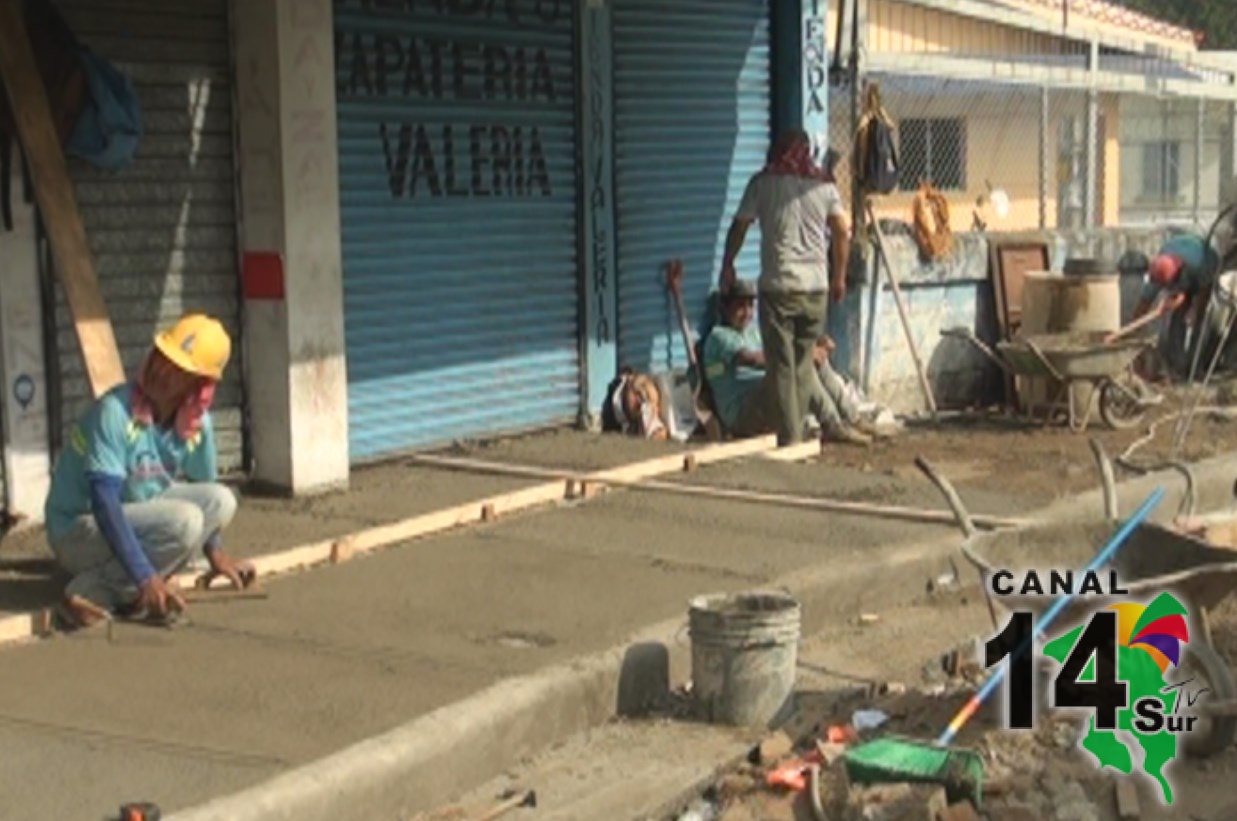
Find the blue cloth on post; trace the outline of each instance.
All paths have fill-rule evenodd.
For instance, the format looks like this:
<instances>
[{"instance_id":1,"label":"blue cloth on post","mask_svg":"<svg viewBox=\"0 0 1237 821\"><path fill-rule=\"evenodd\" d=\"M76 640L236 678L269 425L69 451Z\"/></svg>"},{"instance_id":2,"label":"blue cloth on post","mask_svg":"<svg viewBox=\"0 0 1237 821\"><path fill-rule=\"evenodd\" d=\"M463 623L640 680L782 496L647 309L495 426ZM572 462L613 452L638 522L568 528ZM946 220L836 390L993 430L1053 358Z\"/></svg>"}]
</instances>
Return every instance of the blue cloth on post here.
<instances>
[{"instance_id":1,"label":"blue cloth on post","mask_svg":"<svg viewBox=\"0 0 1237 821\"><path fill-rule=\"evenodd\" d=\"M132 81L104 59L83 48L79 55L88 82L89 98L78 119L66 147L68 152L103 170L118 170L131 164L134 160L142 135L142 109Z\"/></svg>"}]
</instances>

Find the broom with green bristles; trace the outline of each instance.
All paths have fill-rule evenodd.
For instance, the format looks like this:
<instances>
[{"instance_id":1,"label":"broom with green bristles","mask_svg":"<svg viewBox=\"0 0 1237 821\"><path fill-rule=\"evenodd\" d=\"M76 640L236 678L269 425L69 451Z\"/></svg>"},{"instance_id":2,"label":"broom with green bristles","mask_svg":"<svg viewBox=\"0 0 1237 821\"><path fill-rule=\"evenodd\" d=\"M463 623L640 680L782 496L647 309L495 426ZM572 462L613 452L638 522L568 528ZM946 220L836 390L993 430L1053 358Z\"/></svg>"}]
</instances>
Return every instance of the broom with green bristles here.
<instances>
[{"instance_id":1,"label":"broom with green bristles","mask_svg":"<svg viewBox=\"0 0 1237 821\"><path fill-rule=\"evenodd\" d=\"M950 802L969 797L977 808L982 805L983 759L975 750L948 749L957 735L1003 682L1008 665L1001 665L953 718L934 744L893 736L886 736L854 747L844 755L848 776L852 782L862 784L911 782L944 784ZM1158 486L1082 572L1094 571L1111 560L1133 532L1161 501L1164 495L1164 489ZM1074 597L1072 593L1057 600L1039 621L1028 641L1014 653L1014 657L1021 656L1048 628Z\"/></svg>"}]
</instances>

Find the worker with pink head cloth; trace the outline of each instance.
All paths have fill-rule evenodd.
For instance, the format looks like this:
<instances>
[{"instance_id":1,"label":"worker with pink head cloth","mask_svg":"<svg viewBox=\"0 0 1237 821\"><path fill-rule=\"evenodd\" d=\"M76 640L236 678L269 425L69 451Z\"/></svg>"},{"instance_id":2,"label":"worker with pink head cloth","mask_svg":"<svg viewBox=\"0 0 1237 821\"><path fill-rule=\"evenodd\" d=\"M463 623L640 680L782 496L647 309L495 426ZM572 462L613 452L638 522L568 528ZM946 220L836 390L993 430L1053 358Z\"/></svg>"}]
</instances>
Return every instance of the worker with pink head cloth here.
<instances>
[{"instance_id":1,"label":"worker with pink head cloth","mask_svg":"<svg viewBox=\"0 0 1237 821\"><path fill-rule=\"evenodd\" d=\"M67 628L87 626L114 613L164 619L184 607L184 600L169 579L200 555L214 574L227 578L240 588L252 580L252 567L234 561L223 551L221 535L237 511L234 492L218 482L215 435L209 410L231 352L231 340L219 321L203 315L189 315L155 337L150 350L134 378L101 396L73 427L54 470L45 512L49 543L59 564L72 576L59 612Z\"/></svg>"},{"instance_id":2,"label":"worker with pink head cloth","mask_svg":"<svg viewBox=\"0 0 1237 821\"><path fill-rule=\"evenodd\" d=\"M1203 320L1219 268L1219 256L1205 239L1195 234L1181 234L1168 240L1150 263L1146 282L1134 311L1134 318L1138 319L1150 311L1158 298L1162 297L1156 310L1160 314L1169 316L1168 325L1161 338L1160 350L1167 367L1180 374L1188 373L1196 347L1201 343L1206 327Z\"/></svg>"},{"instance_id":3,"label":"worker with pink head cloth","mask_svg":"<svg viewBox=\"0 0 1237 821\"><path fill-rule=\"evenodd\" d=\"M761 234L761 269L758 281L758 315L765 361L777 405L775 416L779 445L798 443L802 436L812 394L810 387L817 374L814 356L818 340L824 335L829 298L838 303L845 297L850 248L850 221L832 175L812 162L810 138L801 128L784 132L771 147L765 167L749 180L727 237L718 287L725 298L737 279L735 263L751 224L758 221Z\"/></svg>"}]
</instances>

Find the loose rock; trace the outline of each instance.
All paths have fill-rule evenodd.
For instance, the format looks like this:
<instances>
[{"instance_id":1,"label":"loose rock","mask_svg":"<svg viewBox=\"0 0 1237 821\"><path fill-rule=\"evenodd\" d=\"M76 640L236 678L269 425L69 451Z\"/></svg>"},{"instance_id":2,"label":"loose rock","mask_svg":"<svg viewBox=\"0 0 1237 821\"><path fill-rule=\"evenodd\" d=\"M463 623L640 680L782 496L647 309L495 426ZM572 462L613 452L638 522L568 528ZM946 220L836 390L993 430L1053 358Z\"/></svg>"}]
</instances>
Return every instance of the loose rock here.
<instances>
[{"instance_id":1,"label":"loose rock","mask_svg":"<svg viewBox=\"0 0 1237 821\"><path fill-rule=\"evenodd\" d=\"M794 750L794 740L783 730L779 730L762 740L758 746L754 748L749 756L749 760L755 764L769 765L788 757Z\"/></svg>"},{"instance_id":2,"label":"loose rock","mask_svg":"<svg viewBox=\"0 0 1237 821\"><path fill-rule=\"evenodd\" d=\"M1118 780L1115 786L1115 800L1118 817L1123 821L1135 821L1142 815L1136 785L1128 780Z\"/></svg>"}]
</instances>

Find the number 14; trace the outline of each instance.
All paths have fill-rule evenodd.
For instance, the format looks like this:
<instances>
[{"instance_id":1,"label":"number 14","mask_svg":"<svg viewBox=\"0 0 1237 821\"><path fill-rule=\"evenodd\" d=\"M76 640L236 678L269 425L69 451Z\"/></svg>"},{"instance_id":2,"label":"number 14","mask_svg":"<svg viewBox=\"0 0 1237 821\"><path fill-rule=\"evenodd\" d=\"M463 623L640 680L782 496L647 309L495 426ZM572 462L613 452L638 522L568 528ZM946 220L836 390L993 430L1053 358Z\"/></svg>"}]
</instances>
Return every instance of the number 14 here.
<instances>
[{"instance_id":1,"label":"number 14","mask_svg":"<svg viewBox=\"0 0 1237 821\"><path fill-rule=\"evenodd\" d=\"M1096 727L1102 730L1116 730L1117 711L1128 706L1128 684L1116 679L1117 617L1114 612L1102 611L1094 614L1058 673L1054 686L1054 707L1059 708L1090 708L1094 710ZM990 668L1009 657L1007 711L1009 729L1031 729L1033 725L1034 685L1034 654L1030 651L1034 640L1033 613L1022 611L1013 614L1003 631L985 645L985 665ZM1092 676L1086 680L1082 678L1093 658L1095 663Z\"/></svg>"}]
</instances>

